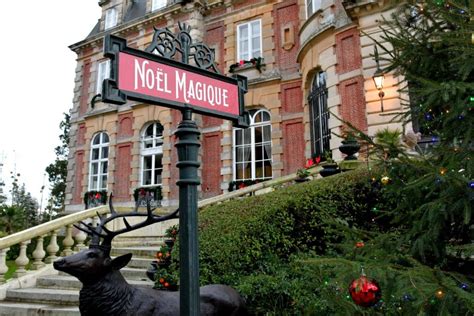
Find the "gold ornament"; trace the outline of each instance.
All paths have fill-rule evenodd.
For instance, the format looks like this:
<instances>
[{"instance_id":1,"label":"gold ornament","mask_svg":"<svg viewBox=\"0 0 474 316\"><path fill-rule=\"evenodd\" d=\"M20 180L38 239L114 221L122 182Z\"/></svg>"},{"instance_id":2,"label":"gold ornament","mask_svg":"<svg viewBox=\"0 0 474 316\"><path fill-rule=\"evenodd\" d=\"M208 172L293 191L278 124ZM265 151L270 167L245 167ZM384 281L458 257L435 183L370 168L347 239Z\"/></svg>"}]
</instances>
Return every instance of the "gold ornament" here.
<instances>
[{"instance_id":1,"label":"gold ornament","mask_svg":"<svg viewBox=\"0 0 474 316\"><path fill-rule=\"evenodd\" d=\"M435 292L435 296L439 299L440 299L444 298L445 294L446 293L442 290L440 289Z\"/></svg>"},{"instance_id":2,"label":"gold ornament","mask_svg":"<svg viewBox=\"0 0 474 316\"><path fill-rule=\"evenodd\" d=\"M386 185L390 182L390 178L387 176L383 176L381 179L381 183L385 185Z\"/></svg>"}]
</instances>

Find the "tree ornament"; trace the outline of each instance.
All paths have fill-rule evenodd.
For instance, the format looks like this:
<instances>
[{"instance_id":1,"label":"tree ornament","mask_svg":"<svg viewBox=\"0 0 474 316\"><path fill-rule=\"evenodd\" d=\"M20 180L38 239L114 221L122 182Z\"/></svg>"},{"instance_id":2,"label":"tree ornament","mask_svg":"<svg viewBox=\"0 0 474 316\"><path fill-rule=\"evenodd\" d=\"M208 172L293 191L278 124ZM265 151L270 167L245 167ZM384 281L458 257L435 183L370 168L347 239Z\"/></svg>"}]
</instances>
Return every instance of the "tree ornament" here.
<instances>
[{"instance_id":1,"label":"tree ornament","mask_svg":"<svg viewBox=\"0 0 474 316\"><path fill-rule=\"evenodd\" d=\"M436 298L441 299L443 299L445 295L445 292L441 289L440 289L436 291L435 294Z\"/></svg>"},{"instance_id":2,"label":"tree ornament","mask_svg":"<svg viewBox=\"0 0 474 316\"><path fill-rule=\"evenodd\" d=\"M365 245L363 241L358 241L360 242L356 242L355 247L357 248L361 248L365 246Z\"/></svg>"},{"instance_id":3,"label":"tree ornament","mask_svg":"<svg viewBox=\"0 0 474 316\"><path fill-rule=\"evenodd\" d=\"M459 286L462 290L467 291L471 290L470 289L469 285L466 283L461 283Z\"/></svg>"},{"instance_id":4,"label":"tree ornament","mask_svg":"<svg viewBox=\"0 0 474 316\"><path fill-rule=\"evenodd\" d=\"M474 188L474 181L470 181L469 184L469 186L471 189Z\"/></svg>"},{"instance_id":5,"label":"tree ornament","mask_svg":"<svg viewBox=\"0 0 474 316\"><path fill-rule=\"evenodd\" d=\"M358 279L353 280L349 286L349 293L354 303L360 306L366 307L370 307L376 304L381 298L381 291L380 287L376 281L372 279L368 279L365 274L363 268L361 275Z\"/></svg>"},{"instance_id":6,"label":"tree ornament","mask_svg":"<svg viewBox=\"0 0 474 316\"><path fill-rule=\"evenodd\" d=\"M390 181L391 179L387 176L383 176L381 179L381 183L385 185L387 185Z\"/></svg>"},{"instance_id":7,"label":"tree ornament","mask_svg":"<svg viewBox=\"0 0 474 316\"><path fill-rule=\"evenodd\" d=\"M404 294L402 298L404 300L402 301L408 302L414 300L413 296L409 294Z\"/></svg>"}]
</instances>

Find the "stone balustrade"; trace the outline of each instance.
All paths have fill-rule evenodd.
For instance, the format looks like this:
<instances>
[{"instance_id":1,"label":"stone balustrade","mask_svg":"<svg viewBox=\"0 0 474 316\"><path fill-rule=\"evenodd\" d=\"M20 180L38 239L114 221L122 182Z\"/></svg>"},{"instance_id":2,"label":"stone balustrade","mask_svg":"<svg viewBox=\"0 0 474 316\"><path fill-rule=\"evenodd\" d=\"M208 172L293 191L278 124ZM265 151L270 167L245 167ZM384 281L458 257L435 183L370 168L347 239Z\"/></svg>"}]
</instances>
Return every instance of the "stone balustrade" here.
<instances>
[{"instance_id":1,"label":"stone balustrade","mask_svg":"<svg viewBox=\"0 0 474 316\"><path fill-rule=\"evenodd\" d=\"M5 274L9 271L6 263L8 251L15 245L19 245L19 255L14 261L16 269L13 277L17 278L26 275L31 270L38 270L53 262L60 256L66 256L82 250L86 247L85 243L87 236L85 233L74 228L73 224L80 225L81 221L97 223L97 214L105 214L109 212L107 205L68 215L5 237L0 239L0 284L6 283ZM33 240L36 244L29 258L27 254L27 247ZM58 233L62 236L61 248L58 243ZM44 245L45 238L48 237L49 241L48 245ZM62 248L61 254L58 252Z\"/></svg>"}]
</instances>

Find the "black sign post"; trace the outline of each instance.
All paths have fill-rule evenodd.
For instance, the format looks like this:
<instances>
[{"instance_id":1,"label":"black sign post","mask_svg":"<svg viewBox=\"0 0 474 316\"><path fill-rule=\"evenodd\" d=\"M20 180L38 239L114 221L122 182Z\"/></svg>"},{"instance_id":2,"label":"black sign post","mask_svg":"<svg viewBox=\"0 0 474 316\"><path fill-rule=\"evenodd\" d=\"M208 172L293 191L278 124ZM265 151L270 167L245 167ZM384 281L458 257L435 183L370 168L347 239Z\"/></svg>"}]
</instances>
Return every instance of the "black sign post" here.
<instances>
[{"instance_id":1,"label":"black sign post","mask_svg":"<svg viewBox=\"0 0 474 316\"><path fill-rule=\"evenodd\" d=\"M199 163L198 156L200 144L199 138L200 132L192 117L193 112L231 120L236 127L248 127L249 120L248 113L244 111L244 95L247 91L247 79L241 76L227 77L218 74L214 62L214 52L204 44L192 42L189 26L179 23L179 31L175 35L167 29L155 29L153 40L145 52L127 47L126 40L109 34L104 41L104 55L111 59L111 70L110 79L103 80L102 101L115 104L125 104L128 99L181 110L183 117L175 133L178 138L176 145L178 156L179 179L177 183L179 188L180 278L180 315L200 315L199 278L198 223L197 209L198 203L197 186L201 183L198 174ZM172 59L177 52L181 55L181 64ZM195 66L188 65L192 56Z\"/></svg>"}]
</instances>

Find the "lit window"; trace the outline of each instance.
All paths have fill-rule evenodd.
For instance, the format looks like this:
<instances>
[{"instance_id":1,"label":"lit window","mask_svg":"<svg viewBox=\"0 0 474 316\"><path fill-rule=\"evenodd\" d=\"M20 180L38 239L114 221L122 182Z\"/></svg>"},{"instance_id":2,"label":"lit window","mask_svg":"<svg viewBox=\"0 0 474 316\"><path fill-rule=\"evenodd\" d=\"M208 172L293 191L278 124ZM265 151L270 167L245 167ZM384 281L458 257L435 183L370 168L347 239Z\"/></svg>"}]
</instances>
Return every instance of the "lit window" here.
<instances>
[{"instance_id":1,"label":"lit window","mask_svg":"<svg viewBox=\"0 0 474 316\"><path fill-rule=\"evenodd\" d=\"M111 8L111 9L106 10L105 15L105 20L104 29L106 30L111 28L117 25L117 11L115 8Z\"/></svg>"},{"instance_id":2,"label":"lit window","mask_svg":"<svg viewBox=\"0 0 474 316\"><path fill-rule=\"evenodd\" d=\"M263 180L272 178L271 137L271 121L269 112L265 110L254 110L250 112L250 127L246 129L234 129L234 181L249 180Z\"/></svg>"},{"instance_id":3,"label":"lit window","mask_svg":"<svg viewBox=\"0 0 474 316\"><path fill-rule=\"evenodd\" d=\"M156 122L149 125L145 128L142 134L141 156L142 158L141 167L142 165L141 182L143 186L161 185L162 181L162 171L163 167L162 163L163 149L162 147L163 143L163 126L159 123Z\"/></svg>"},{"instance_id":4,"label":"lit window","mask_svg":"<svg viewBox=\"0 0 474 316\"><path fill-rule=\"evenodd\" d=\"M261 33L261 20L257 20L247 23L238 25L237 30L237 37L238 55L237 57L238 61L243 60L248 60L262 56Z\"/></svg>"},{"instance_id":5,"label":"lit window","mask_svg":"<svg viewBox=\"0 0 474 316\"><path fill-rule=\"evenodd\" d=\"M313 14L319 10L321 9L321 0L306 0L306 4L307 16L308 18Z\"/></svg>"},{"instance_id":6,"label":"lit window","mask_svg":"<svg viewBox=\"0 0 474 316\"><path fill-rule=\"evenodd\" d=\"M97 77L96 92L97 94L102 92L102 88L103 80L108 79L110 76L110 60L106 60L99 63L97 73Z\"/></svg>"},{"instance_id":7,"label":"lit window","mask_svg":"<svg viewBox=\"0 0 474 316\"><path fill-rule=\"evenodd\" d=\"M102 190L106 190L107 186L108 165L109 145L109 138L107 134L102 132L98 134L93 138L91 146L90 162L89 183L89 190L94 190L98 191Z\"/></svg>"},{"instance_id":8,"label":"lit window","mask_svg":"<svg viewBox=\"0 0 474 316\"><path fill-rule=\"evenodd\" d=\"M167 0L152 0L152 11L155 11L164 8L167 4Z\"/></svg>"}]
</instances>

